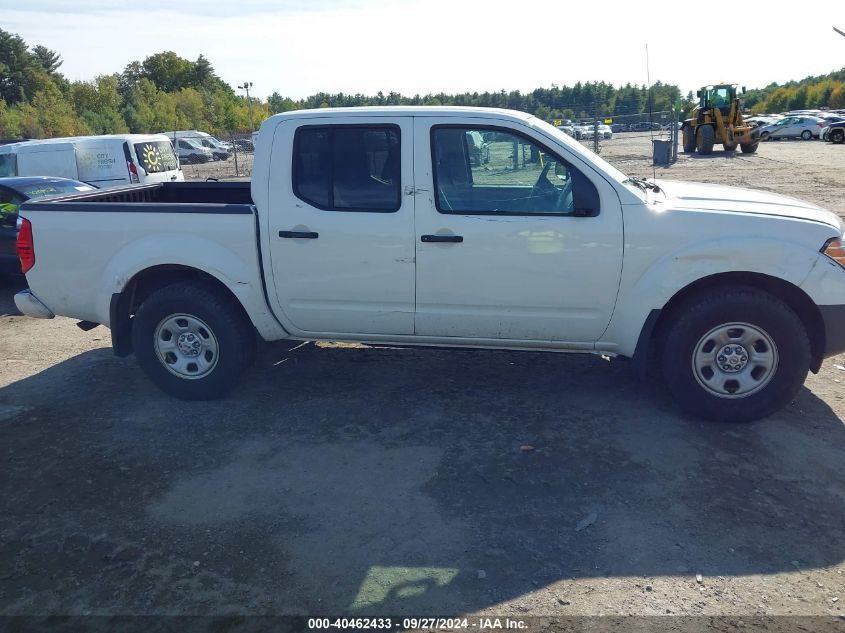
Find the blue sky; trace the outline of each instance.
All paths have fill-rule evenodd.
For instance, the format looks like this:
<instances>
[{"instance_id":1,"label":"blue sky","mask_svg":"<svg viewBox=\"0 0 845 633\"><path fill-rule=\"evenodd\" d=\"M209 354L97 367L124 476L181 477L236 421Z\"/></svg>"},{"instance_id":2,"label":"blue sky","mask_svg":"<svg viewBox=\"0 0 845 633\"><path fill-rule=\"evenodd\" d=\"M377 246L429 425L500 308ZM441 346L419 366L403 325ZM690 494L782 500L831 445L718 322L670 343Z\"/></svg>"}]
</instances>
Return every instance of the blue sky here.
<instances>
[{"instance_id":1,"label":"blue sky","mask_svg":"<svg viewBox=\"0 0 845 633\"><path fill-rule=\"evenodd\" d=\"M701 15L697 3L660 0L633 8L627 1L611 0L595 4L540 1L386 0L245 0L220 2L213 0L150 0L129 2L110 0L0 0L0 25L29 41L58 51L64 59L62 70L70 79L90 79L100 74L119 72L129 62L168 49L192 60L204 53L224 80L233 85L249 79L260 98L277 91L286 96L301 97L320 91L413 93L527 89L594 80L643 84L646 80L645 43L649 45L652 79L677 84L686 92L704 84L733 81L753 87L826 73L845 66L845 39L835 33L825 11L798 11L803 20L768 19L762 10L752 13L751 34L724 35L694 26Z\"/></svg>"}]
</instances>

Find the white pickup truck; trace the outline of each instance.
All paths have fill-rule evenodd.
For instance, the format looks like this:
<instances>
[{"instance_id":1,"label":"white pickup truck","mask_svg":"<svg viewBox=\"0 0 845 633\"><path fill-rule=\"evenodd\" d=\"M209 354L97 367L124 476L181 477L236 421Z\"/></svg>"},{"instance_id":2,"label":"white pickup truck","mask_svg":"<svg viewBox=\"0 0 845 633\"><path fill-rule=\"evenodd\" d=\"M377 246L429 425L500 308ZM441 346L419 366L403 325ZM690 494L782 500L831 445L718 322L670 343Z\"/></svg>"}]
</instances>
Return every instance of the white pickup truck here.
<instances>
[{"instance_id":1,"label":"white pickup truck","mask_svg":"<svg viewBox=\"0 0 845 633\"><path fill-rule=\"evenodd\" d=\"M252 360L258 339L342 340L389 344L582 352L632 359L639 370L661 368L669 388L684 410L705 418L737 421L757 419L782 408L826 357L845 351L845 252L842 222L835 214L801 201L769 193L694 183L647 181L629 178L549 124L521 113L499 109L445 108L359 108L291 112L271 117L261 127L251 183L168 183L137 186L23 204L18 249L30 288L15 296L22 313L43 318L64 315L111 328L114 351L120 356L134 352L143 370L166 392L184 399L208 399L225 395Z\"/></svg>"}]
</instances>

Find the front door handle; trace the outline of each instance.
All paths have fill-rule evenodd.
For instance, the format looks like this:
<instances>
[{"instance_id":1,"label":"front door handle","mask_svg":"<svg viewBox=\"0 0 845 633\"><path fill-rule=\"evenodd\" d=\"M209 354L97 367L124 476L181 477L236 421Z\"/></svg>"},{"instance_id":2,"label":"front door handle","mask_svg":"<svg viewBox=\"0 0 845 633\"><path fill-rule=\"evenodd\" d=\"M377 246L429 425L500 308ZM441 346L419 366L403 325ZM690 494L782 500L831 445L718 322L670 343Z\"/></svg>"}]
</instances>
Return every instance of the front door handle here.
<instances>
[{"instance_id":1,"label":"front door handle","mask_svg":"<svg viewBox=\"0 0 845 633\"><path fill-rule=\"evenodd\" d=\"M457 235L442 235L439 234L435 235L421 235L421 242L430 243L463 243L463 236Z\"/></svg>"},{"instance_id":2,"label":"front door handle","mask_svg":"<svg viewBox=\"0 0 845 633\"><path fill-rule=\"evenodd\" d=\"M278 235L281 238L304 239L318 239L318 233L309 231L279 231Z\"/></svg>"}]
</instances>

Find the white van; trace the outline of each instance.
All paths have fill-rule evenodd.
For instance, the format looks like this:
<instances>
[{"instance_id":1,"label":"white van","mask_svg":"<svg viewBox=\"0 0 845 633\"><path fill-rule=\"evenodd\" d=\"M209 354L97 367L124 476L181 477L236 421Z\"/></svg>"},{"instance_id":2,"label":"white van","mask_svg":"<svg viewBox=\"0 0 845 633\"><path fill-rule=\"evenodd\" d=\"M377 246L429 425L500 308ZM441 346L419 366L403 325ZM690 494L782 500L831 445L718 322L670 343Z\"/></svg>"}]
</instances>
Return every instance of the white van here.
<instances>
[{"instance_id":1,"label":"white van","mask_svg":"<svg viewBox=\"0 0 845 633\"><path fill-rule=\"evenodd\" d=\"M230 157L232 150L231 144L221 141L208 133L196 130L181 130L183 131L163 132L164 135L171 139L178 152L178 141L183 139L193 141L210 150L214 160L225 160Z\"/></svg>"},{"instance_id":2,"label":"white van","mask_svg":"<svg viewBox=\"0 0 845 633\"><path fill-rule=\"evenodd\" d=\"M161 135L126 134L59 138L27 141L0 146L0 176L51 176L68 178L85 182L100 188L136 183L154 183L170 181L183 181L184 177L169 139Z\"/></svg>"}]
</instances>

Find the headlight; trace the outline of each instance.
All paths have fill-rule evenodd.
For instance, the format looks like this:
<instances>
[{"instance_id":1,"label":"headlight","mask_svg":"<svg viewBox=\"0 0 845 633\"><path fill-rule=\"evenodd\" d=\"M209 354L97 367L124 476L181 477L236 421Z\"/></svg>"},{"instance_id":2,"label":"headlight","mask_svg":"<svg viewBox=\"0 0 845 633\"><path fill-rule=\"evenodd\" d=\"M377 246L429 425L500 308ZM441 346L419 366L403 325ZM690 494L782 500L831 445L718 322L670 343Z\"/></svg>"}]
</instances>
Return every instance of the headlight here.
<instances>
[{"instance_id":1,"label":"headlight","mask_svg":"<svg viewBox=\"0 0 845 633\"><path fill-rule=\"evenodd\" d=\"M826 242L821 252L845 268L845 240L842 238L832 238Z\"/></svg>"}]
</instances>

